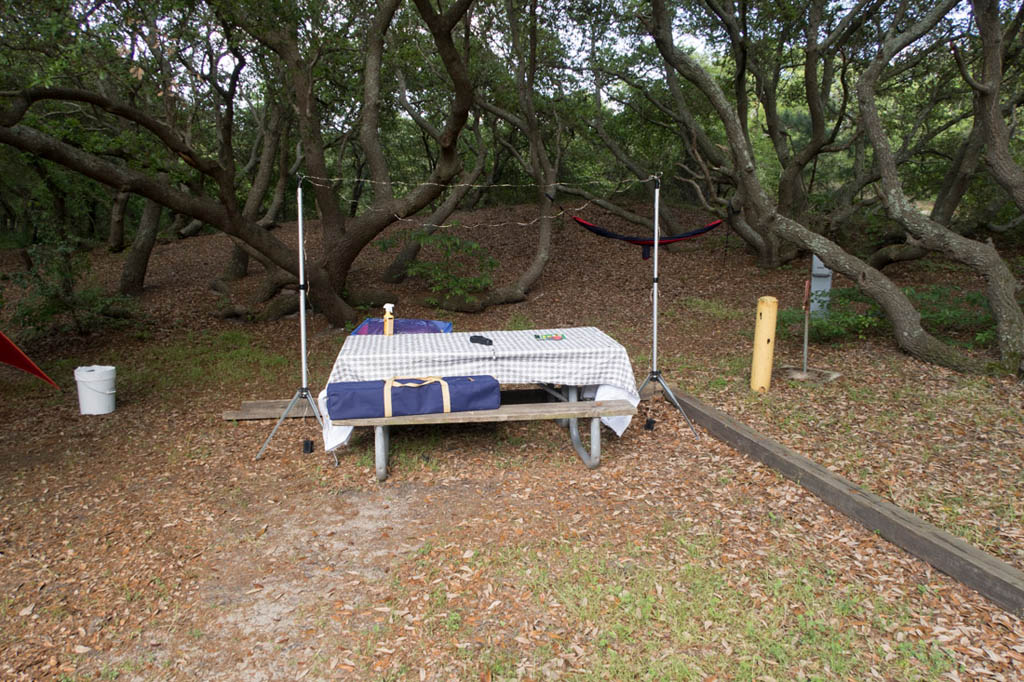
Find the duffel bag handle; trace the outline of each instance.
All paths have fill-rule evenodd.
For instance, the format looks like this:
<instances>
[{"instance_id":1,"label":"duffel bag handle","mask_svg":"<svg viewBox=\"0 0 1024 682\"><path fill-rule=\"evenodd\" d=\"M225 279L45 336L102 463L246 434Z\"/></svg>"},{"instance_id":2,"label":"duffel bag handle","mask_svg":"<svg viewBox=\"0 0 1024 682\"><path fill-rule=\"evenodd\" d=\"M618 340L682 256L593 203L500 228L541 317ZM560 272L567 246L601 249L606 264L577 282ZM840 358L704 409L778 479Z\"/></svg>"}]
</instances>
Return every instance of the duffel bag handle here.
<instances>
[{"instance_id":1,"label":"duffel bag handle","mask_svg":"<svg viewBox=\"0 0 1024 682\"><path fill-rule=\"evenodd\" d=\"M394 377L385 380L384 391L384 416L388 418L393 417L392 400L392 389L395 387L405 387L420 388L435 383L439 383L441 388L443 412L447 413L451 412L451 404L449 386L447 382L440 377L410 378L401 379Z\"/></svg>"}]
</instances>

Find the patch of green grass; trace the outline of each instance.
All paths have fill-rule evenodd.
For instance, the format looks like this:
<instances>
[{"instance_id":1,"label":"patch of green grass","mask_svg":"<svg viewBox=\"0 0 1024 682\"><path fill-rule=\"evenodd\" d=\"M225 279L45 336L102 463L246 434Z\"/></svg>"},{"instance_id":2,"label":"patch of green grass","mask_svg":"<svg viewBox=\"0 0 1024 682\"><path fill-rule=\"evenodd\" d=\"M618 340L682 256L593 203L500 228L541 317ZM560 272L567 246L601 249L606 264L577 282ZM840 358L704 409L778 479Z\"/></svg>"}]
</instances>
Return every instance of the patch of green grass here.
<instances>
[{"instance_id":1,"label":"patch of green grass","mask_svg":"<svg viewBox=\"0 0 1024 682\"><path fill-rule=\"evenodd\" d=\"M693 372L701 369L701 365L684 354L679 354L668 358L665 364L680 372Z\"/></svg>"},{"instance_id":2,"label":"patch of green grass","mask_svg":"<svg viewBox=\"0 0 1024 682\"><path fill-rule=\"evenodd\" d=\"M502 430L498 437L499 444L514 448L518 448L530 442L528 438L521 432L514 432L507 428Z\"/></svg>"},{"instance_id":3,"label":"patch of green grass","mask_svg":"<svg viewBox=\"0 0 1024 682\"><path fill-rule=\"evenodd\" d=\"M448 612L443 621L444 628L450 632L458 632L462 627L463 621L461 613L453 610Z\"/></svg>"},{"instance_id":4,"label":"patch of green grass","mask_svg":"<svg viewBox=\"0 0 1024 682\"><path fill-rule=\"evenodd\" d=\"M876 390L869 385L861 385L850 383L844 385L847 397L854 402L872 404L878 400L878 394Z\"/></svg>"},{"instance_id":5,"label":"patch of green grass","mask_svg":"<svg viewBox=\"0 0 1024 682\"><path fill-rule=\"evenodd\" d=\"M17 400L30 397L34 398L42 394L47 396L42 407L58 408L65 402L65 395L26 372L11 370L0 377L0 395L3 395L5 400ZM66 392L75 389L74 369L84 363L75 359L61 358L44 360L39 358L33 358L42 370Z\"/></svg>"},{"instance_id":6,"label":"patch of green grass","mask_svg":"<svg viewBox=\"0 0 1024 682\"><path fill-rule=\"evenodd\" d=\"M534 329L538 328L537 324L528 316L520 312L514 312L510 316L505 325L505 329L514 331Z\"/></svg>"},{"instance_id":7,"label":"patch of green grass","mask_svg":"<svg viewBox=\"0 0 1024 682\"><path fill-rule=\"evenodd\" d=\"M528 587L542 606L553 600L564 607L570 628L592 623L599 629L587 654L586 670L573 678L581 680L632 679L642 680L723 679L865 679L875 667L885 676L901 679L933 679L953 667L953 661L947 651L929 643L889 641L890 624L903 617L899 608L874 597L863 588L840 581L834 573L796 557L780 557L757 570L734 573L718 565L719 542L716 536L679 527L673 530L679 551L675 553L664 544L668 537L638 539L628 547L612 546L585 548L555 542L538 549L513 549L506 551L499 565L515 572L517 583ZM880 624L867 639L863 634L862 623L871 616ZM891 651L879 658L875 643L885 641ZM537 665L544 663L544 653L537 649L530 655ZM644 551L658 545L659 552Z\"/></svg>"},{"instance_id":8,"label":"patch of green grass","mask_svg":"<svg viewBox=\"0 0 1024 682\"><path fill-rule=\"evenodd\" d=\"M732 356L717 360L717 366L722 374L726 376L736 376L745 377L749 376L750 370L751 356L747 354L742 355Z\"/></svg>"},{"instance_id":9,"label":"patch of green grass","mask_svg":"<svg viewBox=\"0 0 1024 682\"><path fill-rule=\"evenodd\" d=\"M119 663L110 665L104 665L98 673L99 680L116 680L120 678L123 673L133 674L145 668L147 664L155 660L151 655L150 657L141 658L123 661Z\"/></svg>"},{"instance_id":10,"label":"patch of green grass","mask_svg":"<svg viewBox=\"0 0 1024 682\"><path fill-rule=\"evenodd\" d=\"M487 648L477 653L477 657L480 662L481 674L490 673L492 680L515 679L517 674L516 667L519 657L515 652L500 648L494 649Z\"/></svg>"},{"instance_id":11,"label":"patch of green grass","mask_svg":"<svg viewBox=\"0 0 1024 682\"><path fill-rule=\"evenodd\" d=\"M355 462L357 466L362 467L371 468L375 467L375 454L373 448L367 449L365 448L357 454Z\"/></svg>"},{"instance_id":12,"label":"patch of green grass","mask_svg":"<svg viewBox=\"0 0 1024 682\"><path fill-rule=\"evenodd\" d=\"M729 382L725 378L719 377L714 377L707 382L706 387L711 390L720 390L724 389L728 386Z\"/></svg>"},{"instance_id":13,"label":"patch of green grass","mask_svg":"<svg viewBox=\"0 0 1024 682\"><path fill-rule=\"evenodd\" d=\"M290 361L283 356L254 345L251 335L241 329L222 332L191 334L183 340L161 345L147 345L132 363L118 367L118 382L124 381L125 387L140 392L154 392L187 391L211 385L221 386L242 383L256 377L267 379L273 378L290 366Z\"/></svg>"},{"instance_id":14,"label":"patch of green grass","mask_svg":"<svg viewBox=\"0 0 1024 682\"><path fill-rule=\"evenodd\" d=\"M403 438L396 441L392 440L389 458L389 466L399 468L423 467L436 471L440 468L435 458L443 451L441 434L432 429L415 434L405 434Z\"/></svg>"},{"instance_id":15,"label":"patch of green grass","mask_svg":"<svg viewBox=\"0 0 1024 682\"><path fill-rule=\"evenodd\" d=\"M696 297L683 297L679 302L680 309L685 312L690 311L698 313L712 318L712 319L724 321L744 319L750 315L749 311L737 309L726 305L718 301Z\"/></svg>"}]
</instances>

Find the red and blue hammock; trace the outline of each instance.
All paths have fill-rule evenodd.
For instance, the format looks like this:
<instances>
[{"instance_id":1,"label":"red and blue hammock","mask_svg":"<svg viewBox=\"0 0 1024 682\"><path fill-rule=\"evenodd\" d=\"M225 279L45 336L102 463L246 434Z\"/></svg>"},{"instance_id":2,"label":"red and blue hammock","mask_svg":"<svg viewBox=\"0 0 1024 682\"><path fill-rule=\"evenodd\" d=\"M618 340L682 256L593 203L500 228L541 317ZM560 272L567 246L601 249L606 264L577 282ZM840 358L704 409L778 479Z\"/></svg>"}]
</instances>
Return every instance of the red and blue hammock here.
<instances>
[{"instance_id":1,"label":"red and blue hammock","mask_svg":"<svg viewBox=\"0 0 1024 682\"><path fill-rule=\"evenodd\" d=\"M651 250L655 243L654 237L647 238L627 236L616 233L589 222L576 216L571 216L577 223L591 232L599 236L624 241L628 243L641 246L643 260L651 257ZM664 236L658 239L658 245L662 246L699 236L708 232L722 224L723 220L719 219L694 230L680 234Z\"/></svg>"}]
</instances>

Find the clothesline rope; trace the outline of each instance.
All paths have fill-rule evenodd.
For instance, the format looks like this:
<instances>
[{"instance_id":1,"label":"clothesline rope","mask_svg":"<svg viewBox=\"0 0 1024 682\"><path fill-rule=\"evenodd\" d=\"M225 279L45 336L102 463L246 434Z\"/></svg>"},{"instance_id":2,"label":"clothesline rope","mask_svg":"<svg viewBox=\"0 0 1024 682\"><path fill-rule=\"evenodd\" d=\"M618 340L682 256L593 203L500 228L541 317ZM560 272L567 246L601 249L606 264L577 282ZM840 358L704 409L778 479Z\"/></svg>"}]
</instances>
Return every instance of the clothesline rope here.
<instances>
[{"instance_id":1,"label":"clothesline rope","mask_svg":"<svg viewBox=\"0 0 1024 682\"><path fill-rule=\"evenodd\" d=\"M369 179L349 179L342 177L328 178L298 174L299 183L307 182L311 185L333 189L341 183L376 185L388 184L394 187L413 188L425 185L448 188L488 189L535 189L539 186L535 183L516 184L512 183L485 184L469 183L433 183L394 181L386 183ZM451 221L440 224L438 228L452 229L458 227L469 229L512 226L519 227L531 227L541 222L542 216L527 221L504 220L499 222L483 223L474 223L470 225L461 225ZM652 175L645 179L595 179L573 184L577 186L598 185L615 185L619 191L653 180L657 177ZM422 227L426 217L412 216L403 217L395 215L394 223L405 223L415 227ZM573 217L569 211L556 204L559 210L550 216L551 219L559 219L567 215ZM572 209L576 213L582 212L596 203L594 199L587 199L583 204ZM355 196L341 196L342 204L358 200ZM369 205L363 215L384 210Z\"/></svg>"},{"instance_id":2,"label":"clothesline rope","mask_svg":"<svg viewBox=\"0 0 1024 682\"><path fill-rule=\"evenodd\" d=\"M399 180L389 181L378 181L367 178L323 177L298 174L299 181L307 181L311 184L323 187L333 187L339 184L389 185L393 187L413 188L423 186L450 188L491 189L535 189L539 186L536 182L522 183L462 183L454 182L444 183L403 181ZM629 187L654 180L657 176L652 175L644 179L632 178L623 179L593 178L573 183L573 186L583 187L590 186L603 186L612 185L622 188Z\"/></svg>"},{"instance_id":3,"label":"clothesline rope","mask_svg":"<svg viewBox=\"0 0 1024 682\"><path fill-rule=\"evenodd\" d=\"M298 174L299 183L308 182L312 185L334 189L340 184L345 183L374 185L387 184L393 187L410 187L431 186L447 188L492 189L510 189L538 188L536 183L515 184L511 183L486 184L468 183L434 183L391 181L386 183L369 179L328 178ZM613 233L577 216L595 203L596 199L588 199L581 205L567 210L548 193L549 198L558 209L549 219L556 220L568 216L583 227L598 235L627 241L643 246L644 258L648 258L653 239L636 238ZM450 229L458 227L473 229L514 226L526 228L538 224L544 217L540 216L528 221L504 220L496 222L466 224L450 221L436 225L437 229ZM644 179L634 178L615 181L606 179L594 180L575 184L580 185L614 184L620 190L660 178L652 175ZM721 224L720 219L689 233L662 237L657 241L663 245L700 235ZM406 224L415 228L423 228L426 217L393 215L393 224ZM362 215L386 210L369 205ZM342 196L343 204L359 200L355 196Z\"/></svg>"}]
</instances>

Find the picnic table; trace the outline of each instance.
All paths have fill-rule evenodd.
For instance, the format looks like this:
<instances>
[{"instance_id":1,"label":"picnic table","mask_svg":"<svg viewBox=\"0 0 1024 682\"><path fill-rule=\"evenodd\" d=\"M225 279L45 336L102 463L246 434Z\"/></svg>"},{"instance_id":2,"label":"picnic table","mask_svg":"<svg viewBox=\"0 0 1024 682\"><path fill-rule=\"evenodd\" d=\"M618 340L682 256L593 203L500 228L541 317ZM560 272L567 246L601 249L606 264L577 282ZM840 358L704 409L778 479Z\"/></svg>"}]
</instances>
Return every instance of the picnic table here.
<instances>
[{"instance_id":1,"label":"picnic table","mask_svg":"<svg viewBox=\"0 0 1024 682\"><path fill-rule=\"evenodd\" d=\"M565 420L575 449L587 466L598 466L600 454L599 419L619 435L627 428L640 398L626 348L594 326L558 329L464 332L444 334L368 335L347 337L333 365L328 383L417 377L491 375L503 386L532 385L544 386L551 401L529 405L505 405L492 410L353 420L324 420L324 445L328 452L347 442L355 426L374 426L376 435L377 473L379 480L386 478L387 452L390 425L541 419ZM578 434L577 419L592 417L590 453L583 448ZM326 416L326 387L319 395L320 410ZM472 337L485 337L491 344L473 342Z\"/></svg>"}]
</instances>

